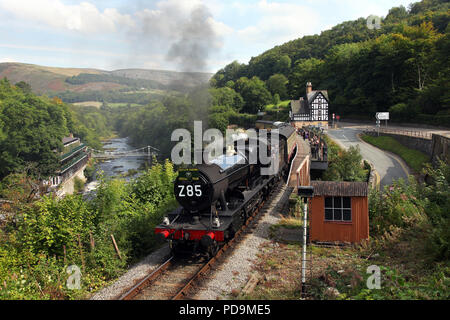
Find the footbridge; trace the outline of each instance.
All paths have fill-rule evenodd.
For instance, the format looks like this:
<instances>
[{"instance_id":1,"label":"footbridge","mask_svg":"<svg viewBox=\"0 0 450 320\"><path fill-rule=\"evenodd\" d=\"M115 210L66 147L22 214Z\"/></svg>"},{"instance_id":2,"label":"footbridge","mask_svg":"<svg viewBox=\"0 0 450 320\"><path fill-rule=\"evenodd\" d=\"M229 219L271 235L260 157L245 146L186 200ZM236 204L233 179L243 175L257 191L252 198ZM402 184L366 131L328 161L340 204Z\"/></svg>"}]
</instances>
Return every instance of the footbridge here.
<instances>
[{"instance_id":1,"label":"footbridge","mask_svg":"<svg viewBox=\"0 0 450 320\"><path fill-rule=\"evenodd\" d=\"M146 146L141 148L130 150L109 151L107 150L102 151L93 149L92 148L91 153L92 157L102 159L106 159L126 157L146 157L150 159L154 156L156 156L160 150L154 147L150 146Z\"/></svg>"}]
</instances>

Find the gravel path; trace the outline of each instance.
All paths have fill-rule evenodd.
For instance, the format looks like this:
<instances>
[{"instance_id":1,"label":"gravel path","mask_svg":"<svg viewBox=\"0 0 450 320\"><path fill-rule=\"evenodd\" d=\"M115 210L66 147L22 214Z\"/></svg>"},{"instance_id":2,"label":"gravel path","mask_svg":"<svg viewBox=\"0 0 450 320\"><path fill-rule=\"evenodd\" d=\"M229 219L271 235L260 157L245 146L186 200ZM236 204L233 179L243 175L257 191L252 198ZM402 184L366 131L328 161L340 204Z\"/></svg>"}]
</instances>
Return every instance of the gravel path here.
<instances>
[{"instance_id":1,"label":"gravel path","mask_svg":"<svg viewBox=\"0 0 450 320\"><path fill-rule=\"evenodd\" d=\"M105 288L94 294L91 298L91 300L113 300L118 298L129 289L155 269L163 262L168 258L170 254L170 250L168 244L149 255L143 260L132 267L123 275L119 279L109 286Z\"/></svg>"},{"instance_id":2,"label":"gravel path","mask_svg":"<svg viewBox=\"0 0 450 320\"><path fill-rule=\"evenodd\" d=\"M209 279L205 280L202 285L196 287L197 294L192 297L193 299L208 300L226 299L231 297L232 292L239 290L245 285L252 273L252 267L257 259L257 255L260 251L260 245L269 240L269 227L277 223L280 218L280 213L284 211L288 203L289 196L293 189L290 187L283 186L280 190L269 203L263 207L263 212L264 216L260 219L253 232L245 236L226 258L211 274Z\"/></svg>"}]
</instances>

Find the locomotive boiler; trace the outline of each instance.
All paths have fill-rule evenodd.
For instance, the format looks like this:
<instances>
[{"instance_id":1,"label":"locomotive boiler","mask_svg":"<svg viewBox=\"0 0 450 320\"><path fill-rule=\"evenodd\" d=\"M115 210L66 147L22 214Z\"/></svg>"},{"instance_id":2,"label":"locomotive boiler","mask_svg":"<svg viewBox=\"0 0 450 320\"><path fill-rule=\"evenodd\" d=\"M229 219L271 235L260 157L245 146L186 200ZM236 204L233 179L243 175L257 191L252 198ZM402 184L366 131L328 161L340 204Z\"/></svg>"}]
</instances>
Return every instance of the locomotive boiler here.
<instances>
[{"instance_id":1,"label":"locomotive boiler","mask_svg":"<svg viewBox=\"0 0 450 320\"><path fill-rule=\"evenodd\" d=\"M168 240L174 254L185 251L204 253L212 255L219 249L220 245L234 237L234 235L267 197L272 189L281 179L286 177L289 171L290 163L296 151L296 135L295 130L290 124L261 121L256 124L256 131L263 129L269 132L267 138L242 138L234 142L234 148L229 149L223 154L212 159L207 163L179 169L179 174L174 183L174 193L180 207L166 216L161 224L155 228L156 236L162 240ZM260 158L260 154L265 154L269 159L278 154L278 168L266 174L261 174L263 169L267 169L273 164L264 162ZM278 143L273 146L270 137L272 129L278 129L279 135Z\"/></svg>"}]
</instances>

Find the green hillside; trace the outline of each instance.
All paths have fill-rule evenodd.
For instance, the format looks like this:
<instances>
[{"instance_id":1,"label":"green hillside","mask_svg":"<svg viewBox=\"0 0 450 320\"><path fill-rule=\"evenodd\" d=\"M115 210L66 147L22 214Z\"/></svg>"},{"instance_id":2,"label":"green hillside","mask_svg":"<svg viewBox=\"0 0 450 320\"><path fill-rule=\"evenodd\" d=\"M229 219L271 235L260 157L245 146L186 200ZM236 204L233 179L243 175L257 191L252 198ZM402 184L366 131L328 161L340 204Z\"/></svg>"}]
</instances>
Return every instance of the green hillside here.
<instances>
[{"instance_id":1,"label":"green hillside","mask_svg":"<svg viewBox=\"0 0 450 320\"><path fill-rule=\"evenodd\" d=\"M275 95L282 99L297 99L304 94L306 81L311 81L314 89L327 89L330 97L330 112L357 118L372 118L376 111L390 111L394 120L415 121L445 125L450 125L449 90L449 34L450 4L444 0L425 0L411 4L408 8L402 6L392 8L381 21L381 29L369 29L365 18L344 22L318 35L306 36L275 47L251 59L248 64L240 64L236 60L214 74L210 84L216 88L229 87L244 98L244 111L253 113L276 100ZM245 97L249 86L258 87L264 97L263 101L249 101L253 96ZM258 81L264 81L265 85L263 89Z\"/></svg>"}]
</instances>

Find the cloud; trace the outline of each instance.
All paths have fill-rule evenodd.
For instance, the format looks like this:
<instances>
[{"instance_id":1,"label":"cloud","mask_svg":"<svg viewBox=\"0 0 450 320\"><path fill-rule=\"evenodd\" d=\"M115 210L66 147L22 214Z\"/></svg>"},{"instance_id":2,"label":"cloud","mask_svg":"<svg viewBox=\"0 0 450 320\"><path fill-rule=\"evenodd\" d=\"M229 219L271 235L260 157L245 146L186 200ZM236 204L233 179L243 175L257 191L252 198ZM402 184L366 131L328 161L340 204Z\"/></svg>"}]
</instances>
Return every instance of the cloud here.
<instances>
[{"instance_id":1,"label":"cloud","mask_svg":"<svg viewBox=\"0 0 450 320\"><path fill-rule=\"evenodd\" d=\"M2 58L0 58L0 63L9 63L16 62L16 60L12 58L6 57Z\"/></svg>"},{"instance_id":2,"label":"cloud","mask_svg":"<svg viewBox=\"0 0 450 320\"><path fill-rule=\"evenodd\" d=\"M119 13L117 9L113 8L107 8L102 12L98 10L96 6L88 2L83 2L76 5L67 5L58 0L0 0L0 8L18 18L28 21L34 22L44 26L86 33L92 33L115 32L119 26L125 26L132 27L134 22L131 16Z\"/></svg>"},{"instance_id":3,"label":"cloud","mask_svg":"<svg viewBox=\"0 0 450 320\"><path fill-rule=\"evenodd\" d=\"M320 18L316 12L307 7L293 3L270 2L262 0L252 6L236 3L232 5L245 15L248 10L253 10L253 15L259 17L255 24L241 29L237 31L237 35L241 40L246 42L264 44L268 47L281 44L287 41L298 38L303 35L311 33L317 30L319 23L318 19Z\"/></svg>"},{"instance_id":4,"label":"cloud","mask_svg":"<svg viewBox=\"0 0 450 320\"><path fill-rule=\"evenodd\" d=\"M155 61L145 61L147 57L165 56L164 61L159 61L159 65L176 65L184 71L201 71L206 69L207 61L213 53L219 51L223 46L222 38L233 32L231 28L219 21L215 20L204 0L159 0L149 8L147 2L138 2L132 9L128 8L127 15L115 8L106 8L101 10L91 2L86 1L74 4L68 4L62 0L0 0L0 10L17 20L26 22L31 25L48 28L52 30L62 30L68 37L73 36L75 40L77 34L101 40L113 36L115 44L121 43L120 52L124 53L129 48L124 58L119 54L105 52L105 57L113 56L121 65L135 61L144 61L144 65L155 65ZM222 10L220 4L215 0L205 0L210 2L211 6L216 13ZM55 51L56 48L47 48L39 45L36 50L42 50ZM82 39L78 38L78 43L83 43ZM67 49L73 53L77 50ZM89 54L88 49L84 54Z\"/></svg>"},{"instance_id":5,"label":"cloud","mask_svg":"<svg viewBox=\"0 0 450 320\"><path fill-rule=\"evenodd\" d=\"M66 48L47 46L23 45L0 43L0 48L17 49L23 50L38 51L54 52L73 54L90 55L106 57L124 57L127 55L123 54L109 51L95 50L76 48Z\"/></svg>"}]
</instances>

